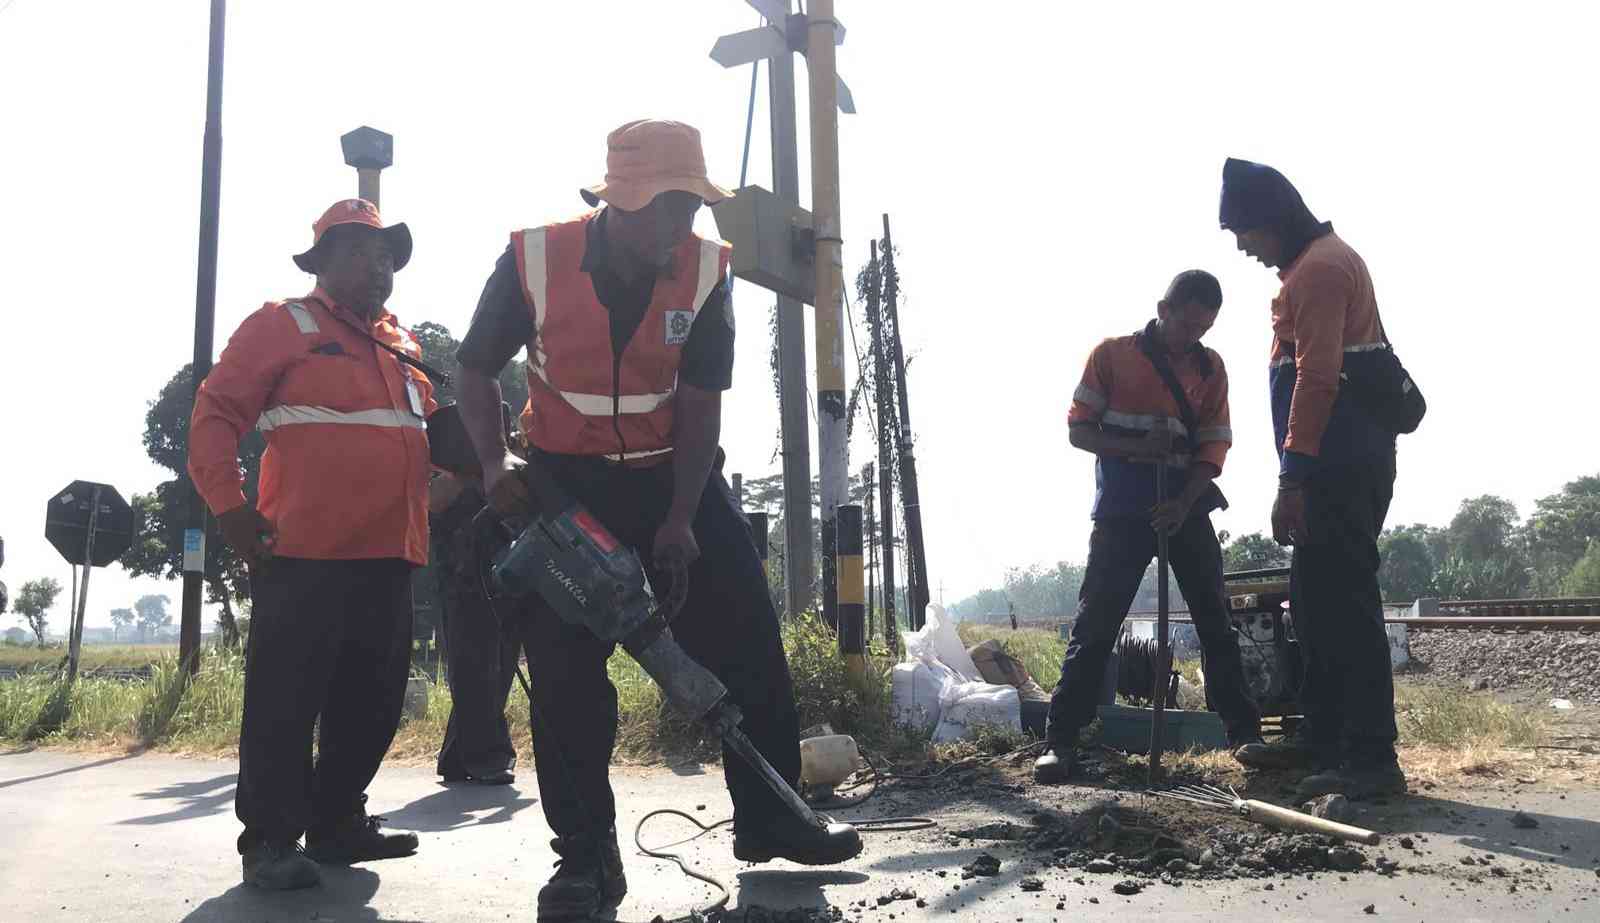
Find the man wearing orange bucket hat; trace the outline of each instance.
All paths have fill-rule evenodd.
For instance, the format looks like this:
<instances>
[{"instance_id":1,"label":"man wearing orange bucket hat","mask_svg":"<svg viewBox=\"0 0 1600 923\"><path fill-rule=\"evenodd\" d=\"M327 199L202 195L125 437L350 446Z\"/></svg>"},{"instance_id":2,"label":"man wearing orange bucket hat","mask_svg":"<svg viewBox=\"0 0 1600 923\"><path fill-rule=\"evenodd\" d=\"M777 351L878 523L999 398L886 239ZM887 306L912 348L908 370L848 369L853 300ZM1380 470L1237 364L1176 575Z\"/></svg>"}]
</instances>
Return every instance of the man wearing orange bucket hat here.
<instances>
[{"instance_id":1,"label":"man wearing orange bucket hat","mask_svg":"<svg viewBox=\"0 0 1600 923\"><path fill-rule=\"evenodd\" d=\"M698 130L675 121L630 121L609 135L605 181L580 190L593 211L572 220L516 232L489 279L459 353L461 410L479 456L489 503L505 515L526 510L528 488L516 474L500 423L498 373L526 346L530 398L520 417L530 453L614 535L639 553L656 588L671 586L667 561L687 561L688 593L671 629L686 652L718 676L745 717L743 728L769 762L793 785L799 776L798 717L777 618L751 534L720 471L721 396L731 386L734 328L727 278L730 247L691 231L698 209L732 195L708 180ZM532 605L518 619L531 670L535 761L545 815L557 838L558 871L539 894L539 919L586 917L625 893L608 770L616 733L617 699L605 670L613 645ZM755 863L780 858L811 865L840 863L860 853L860 836L848 824L807 824L793 817L741 758L725 752L724 770L734 805L734 856Z\"/></svg>"},{"instance_id":2,"label":"man wearing orange bucket hat","mask_svg":"<svg viewBox=\"0 0 1600 923\"><path fill-rule=\"evenodd\" d=\"M418 847L415 834L386 834L365 810L365 789L374 777L399 723L411 661L411 570L427 562L429 452L424 420L437 407L419 346L384 307L397 271L409 262L413 241L404 223L386 227L372 203L354 198L336 203L314 224L313 246L293 261L318 279L313 292L300 299L268 302L240 325L197 392L191 425L189 472L229 543L249 564L252 600L235 812L245 828L238 840L245 882L268 889L306 888L320 882L316 861L344 863L406 855ZM238 465L239 440L254 429L266 435L257 498L246 497ZM313 726L320 720L318 756L312 759Z\"/></svg>"}]
</instances>

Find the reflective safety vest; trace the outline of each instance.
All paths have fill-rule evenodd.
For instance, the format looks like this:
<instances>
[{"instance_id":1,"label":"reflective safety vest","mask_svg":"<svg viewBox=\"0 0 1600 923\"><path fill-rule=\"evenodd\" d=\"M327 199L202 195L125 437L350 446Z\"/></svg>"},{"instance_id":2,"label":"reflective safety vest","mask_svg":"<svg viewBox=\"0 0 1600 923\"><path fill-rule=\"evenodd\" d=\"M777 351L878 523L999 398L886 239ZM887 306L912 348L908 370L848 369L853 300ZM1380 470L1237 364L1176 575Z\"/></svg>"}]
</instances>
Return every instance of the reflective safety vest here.
<instances>
[{"instance_id":1,"label":"reflective safety vest","mask_svg":"<svg viewBox=\"0 0 1600 923\"><path fill-rule=\"evenodd\" d=\"M533 318L533 331L527 344L529 400L520 420L530 445L546 452L627 460L664 455L672 450L675 393L681 353L698 313L717 282L726 276L731 248L728 244L691 235L675 250L670 264L656 280L647 311L618 359L613 349L609 311L597 298L590 276L581 269L592 213L572 221L512 233L512 243L523 292Z\"/></svg>"},{"instance_id":2,"label":"reflective safety vest","mask_svg":"<svg viewBox=\"0 0 1600 923\"><path fill-rule=\"evenodd\" d=\"M332 308L333 300L320 291L302 300L269 303L242 322L197 393L191 425L189 472L210 508L219 515L244 503L237 451L240 438L254 429L263 433L268 446L260 464L258 509L276 529L276 555L321 559L402 558L419 565L427 563L428 522L426 503L430 468L425 419L436 407L430 381L345 323L346 319L386 344L420 359L420 346L387 312L371 325Z\"/></svg>"}]
</instances>

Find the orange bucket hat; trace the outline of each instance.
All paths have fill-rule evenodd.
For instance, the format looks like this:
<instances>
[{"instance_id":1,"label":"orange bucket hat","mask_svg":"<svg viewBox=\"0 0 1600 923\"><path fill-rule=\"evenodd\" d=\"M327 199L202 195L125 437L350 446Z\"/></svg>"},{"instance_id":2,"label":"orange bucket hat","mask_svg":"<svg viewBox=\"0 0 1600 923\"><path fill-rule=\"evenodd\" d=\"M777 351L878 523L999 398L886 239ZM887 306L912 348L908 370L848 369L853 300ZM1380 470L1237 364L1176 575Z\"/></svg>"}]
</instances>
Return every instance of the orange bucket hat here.
<instances>
[{"instance_id":1,"label":"orange bucket hat","mask_svg":"<svg viewBox=\"0 0 1600 923\"><path fill-rule=\"evenodd\" d=\"M364 225L382 232L391 251L396 272L409 262L414 245L407 224L401 223L387 228L383 223L376 206L367 200L357 198L342 200L329 207L313 226L313 244L307 251L293 256L294 263L303 271L314 275L317 271L313 257L328 231L337 226L352 224Z\"/></svg>"},{"instance_id":2,"label":"orange bucket hat","mask_svg":"<svg viewBox=\"0 0 1600 923\"><path fill-rule=\"evenodd\" d=\"M708 205L733 197L733 193L708 181L700 134L698 130L684 123L660 120L637 120L626 124L610 133L607 139L607 170L604 182L581 189L580 194L589 205L595 206L604 201L624 211L636 211L646 206L659 194L669 191L683 191L697 195Z\"/></svg>"}]
</instances>

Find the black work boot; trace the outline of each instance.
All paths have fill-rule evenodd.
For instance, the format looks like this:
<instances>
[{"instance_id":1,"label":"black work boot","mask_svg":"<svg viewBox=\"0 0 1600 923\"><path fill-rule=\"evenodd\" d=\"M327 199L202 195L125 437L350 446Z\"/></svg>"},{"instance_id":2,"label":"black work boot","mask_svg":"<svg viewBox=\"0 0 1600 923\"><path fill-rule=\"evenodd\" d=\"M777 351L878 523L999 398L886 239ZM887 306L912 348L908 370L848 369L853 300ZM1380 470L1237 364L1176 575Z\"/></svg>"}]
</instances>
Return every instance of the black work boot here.
<instances>
[{"instance_id":1,"label":"black work boot","mask_svg":"<svg viewBox=\"0 0 1600 923\"><path fill-rule=\"evenodd\" d=\"M1297 798L1310 800L1331 794L1341 794L1351 800L1361 800L1406 794L1407 790L1407 779L1398 762L1391 759L1384 761L1348 761L1338 769L1316 773L1302 780L1296 790Z\"/></svg>"},{"instance_id":2,"label":"black work boot","mask_svg":"<svg viewBox=\"0 0 1600 923\"><path fill-rule=\"evenodd\" d=\"M1234 745L1234 759L1245 767L1258 770L1315 769L1332 768L1337 761L1323 756L1303 728L1297 732L1270 743L1264 741L1257 735L1254 740L1240 742Z\"/></svg>"},{"instance_id":3,"label":"black work boot","mask_svg":"<svg viewBox=\"0 0 1600 923\"><path fill-rule=\"evenodd\" d=\"M734 856L744 862L763 863L780 857L799 864L814 866L838 864L860 855L863 845L859 832L849 824L835 822L823 815L817 815L817 822L808 822L786 811L763 823L735 823Z\"/></svg>"},{"instance_id":4,"label":"black work boot","mask_svg":"<svg viewBox=\"0 0 1600 923\"><path fill-rule=\"evenodd\" d=\"M552 849L557 853L556 872L538 894L537 917L540 921L588 920L600 912L603 908L620 902L628 890L615 831L613 827L598 845L582 837L559 838L552 841Z\"/></svg>"},{"instance_id":5,"label":"black work boot","mask_svg":"<svg viewBox=\"0 0 1600 923\"><path fill-rule=\"evenodd\" d=\"M265 890L290 890L314 887L321 883L320 872L315 862L307 857L297 842L284 844L261 842L247 849L242 855L243 882Z\"/></svg>"},{"instance_id":6,"label":"black work boot","mask_svg":"<svg viewBox=\"0 0 1600 923\"><path fill-rule=\"evenodd\" d=\"M367 795L363 794L355 811L343 819L315 827L307 833L307 855L318 862L329 864L347 864L364 861L402 857L416 852L420 841L414 832L387 834L380 831L380 825L386 818L365 813Z\"/></svg>"},{"instance_id":7,"label":"black work boot","mask_svg":"<svg viewBox=\"0 0 1600 923\"><path fill-rule=\"evenodd\" d=\"M1065 783L1076 768L1076 757L1075 748L1070 744L1052 743L1034 763L1034 779L1036 783L1050 785Z\"/></svg>"}]
</instances>

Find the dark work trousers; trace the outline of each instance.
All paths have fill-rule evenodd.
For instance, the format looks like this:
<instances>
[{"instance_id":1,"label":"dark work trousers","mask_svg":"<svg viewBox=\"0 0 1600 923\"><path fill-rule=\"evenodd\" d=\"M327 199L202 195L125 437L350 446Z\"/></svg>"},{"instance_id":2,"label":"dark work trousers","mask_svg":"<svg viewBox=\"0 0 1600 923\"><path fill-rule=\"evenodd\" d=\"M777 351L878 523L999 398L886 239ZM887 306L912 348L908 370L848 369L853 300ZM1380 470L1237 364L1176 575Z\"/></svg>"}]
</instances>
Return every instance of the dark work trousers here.
<instances>
[{"instance_id":1,"label":"dark work trousers","mask_svg":"<svg viewBox=\"0 0 1600 923\"><path fill-rule=\"evenodd\" d=\"M278 558L251 573L252 606L247 655L235 814L246 827L239 839L240 853L260 842L289 843L313 827L337 822L362 809L361 795L374 777L399 725L410 666L412 603L410 563L400 559L324 560ZM313 728L320 718L316 758L313 762Z\"/></svg>"},{"instance_id":2,"label":"dark work trousers","mask_svg":"<svg viewBox=\"0 0 1600 923\"><path fill-rule=\"evenodd\" d=\"M1314 746L1325 760L1373 763L1392 763L1397 732L1389 645L1384 627L1377 544L1392 496L1395 471L1393 455L1365 465L1348 465L1316 472L1304 484L1307 534L1295 545L1290 577L1290 610L1307 671L1300 695Z\"/></svg>"},{"instance_id":3,"label":"dark work trousers","mask_svg":"<svg viewBox=\"0 0 1600 923\"><path fill-rule=\"evenodd\" d=\"M1052 698L1048 736L1053 743L1070 746L1079 731L1094 719L1107 663L1147 569L1157 552L1157 538L1147 519L1131 517L1109 517L1095 521L1077 613L1062 667L1062 679ZM1237 637L1229 620L1224 592L1221 548L1207 513L1192 515L1169 540L1170 565L1189 610L1201 644L1208 697L1227 729L1231 741L1254 739L1259 730L1259 712L1245 685Z\"/></svg>"},{"instance_id":4,"label":"dark work trousers","mask_svg":"<svg viewBox=\"0 0 1600 923\"><path fill-rule=\"evenodd\" d=\"M692 526L702 556L690 566L687 598L670 629L688 655L720 678L744 716L742 729L781 776L794 785L799 776L798 717L777 617L749 529L720 472L714 472L705 488ZM549 826L562 841L561 851L581 850L615 823L615 804L608 777L618 718L617 694L606 673L606 662L616 645L561 621L540 603L521 606L520 621L531 676L533 748L542 803ZM669 508L673 490L671 462L641 469L617 466L597 459L543 456L544 462L561 483L621 541L650 563L655 535ZM740 757L724 747L723 766L734 809L736 827L758 827L787 809ZM665 596L668 578L646 565L658 598Z\"/></svg>"},{"instance_id":5,"label":"dark work trousers","mask_svg":"<svg viewBox=\"0 0 1600 923\"><path fill-rule=\"evenodd\" d=\"M504 710L514 677L518 650L514 635L502 634L500 622L485 600L476 565L470 524L465 523L448 533L435 532L430 547L438 574L445 659L452 706L437 763L437 773L448 778L492 776L513 768L517 760Z\"/></svg>"}]
</instances>

